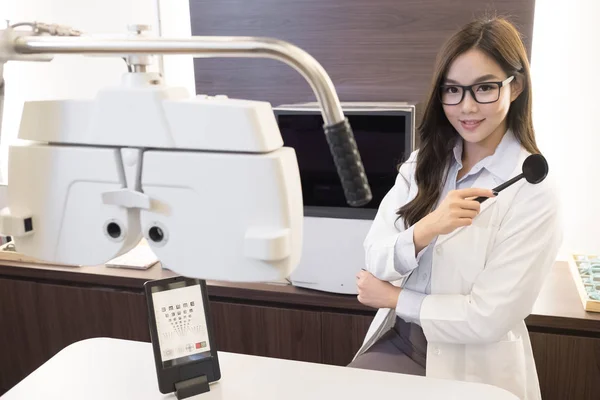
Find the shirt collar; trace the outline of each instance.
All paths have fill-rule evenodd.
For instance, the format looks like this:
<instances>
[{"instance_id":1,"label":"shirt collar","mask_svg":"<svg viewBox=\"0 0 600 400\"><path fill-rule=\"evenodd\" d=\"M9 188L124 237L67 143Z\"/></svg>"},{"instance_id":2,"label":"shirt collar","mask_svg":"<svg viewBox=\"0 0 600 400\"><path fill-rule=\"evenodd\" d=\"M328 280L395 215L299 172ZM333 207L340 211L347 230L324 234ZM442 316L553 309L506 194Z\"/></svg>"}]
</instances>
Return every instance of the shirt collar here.
<instances>
[{"instance_id":1,"label":"shirt collar","mask_svg":"<svg viewBox=\"0 0 600 400\"><path fill-rule=\"evenodd\" d=\"M453 153L455 162L461 167L462 167L462 160L463 144L463 140L459 135L456 142L456 143L453 149Z\"/></svg>"},{"instance_id":2,"label":"shirt collar","mask_svg":"<svg viewBox=\"0 0 600 400\"><path fill-rule=\"evenodd\" d=\"M504 181L508 180L514 169L519 156L521 146L514 135L512 130L508 129L493 154L483 159L474 166L467 176L483 168L487 169L492 174ZM462 165L463 139L459 137L456 144L453 149L454 158L460 169Z\"/></svg>"}]
</instances>

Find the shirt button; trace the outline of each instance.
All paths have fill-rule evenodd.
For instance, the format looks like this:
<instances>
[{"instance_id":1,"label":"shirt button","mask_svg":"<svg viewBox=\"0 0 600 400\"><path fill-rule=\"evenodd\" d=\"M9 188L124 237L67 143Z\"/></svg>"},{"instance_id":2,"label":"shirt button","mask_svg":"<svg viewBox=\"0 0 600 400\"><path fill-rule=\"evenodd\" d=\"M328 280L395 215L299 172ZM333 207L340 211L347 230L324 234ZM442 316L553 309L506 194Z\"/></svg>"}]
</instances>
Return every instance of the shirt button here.
<instances>
[{"instance_id":1,"label":"shirt button","mask_svg":"<svg viewBox=\"0 0 600 400\"><path fill-rule=\"evenodd\" d=\"M439 356L441 354L441 350L437 348L434 350L434 354Z\"/></svg>"},{"instance_id":2,"label":"shirt button","mask_svg":"<svg viewBox=\"0 0 600 400\"><path fill-rule=\"evenodd\" d=\"M428 278L428 274L426 273L425 272L422 276L421 280L424 281Z\"/></svg>"},{"instance_id":3,"label":"shirt button","mask_svg":"<svg viewBox=\"0 0 600 400\"><path fill-rule=\"evenodd\" d=\"M442 252L442 248L443 247L440 246L436 247L436 252L437 254L441 254Z\"/></svg>"}]
</instances>

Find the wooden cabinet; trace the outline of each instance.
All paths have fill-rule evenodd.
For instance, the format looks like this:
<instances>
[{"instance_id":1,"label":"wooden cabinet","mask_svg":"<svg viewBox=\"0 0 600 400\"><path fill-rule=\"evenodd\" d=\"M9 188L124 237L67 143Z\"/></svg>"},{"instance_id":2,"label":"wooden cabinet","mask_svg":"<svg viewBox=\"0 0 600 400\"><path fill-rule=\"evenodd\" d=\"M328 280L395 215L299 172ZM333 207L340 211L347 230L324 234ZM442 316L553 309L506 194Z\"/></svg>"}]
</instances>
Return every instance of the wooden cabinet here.
<instances>
[{"instance_id":1,"label":"wooden cabinet","mask_svg":"<svg viewBox=\"0 0 600 400\"><path fill-rule=\"evenodd\" d=\"M360 347L363 341L373 317L372 315L357 315L329 312L322 312L322 344L323 352L322 363L343 366L348 365L352 360L354 355Z\"/></svg>"},{"instance_id":2,"label":"wooden cabinet","mask_svg":"<svg viewBox=\"0 0 600 400\"><path fill-rule=\"evenodd\" d=\"M147 315L145 299L143 294L104 288L88 288L40 283L8 279L0 279L0 351L2 363L0 367L0 389L3 393L69 344L92 337L109 337L143 341L150 341L147 321Z\"/></svg>"},{"instance_id":3,"label":"wooden cabinet","mask_svg":"<svg viewBox=\"0 0 600 400\"><path fill-rule=\"evenodd\" d=\"M542 392L542 399L547 400L563 400L567 399L588 400L596 400L600 398L600 338L574 336L532 332L530 335Z\"/></svg>"},{"instance_id":4,"label":"wooden cabinet","mask_svg":"<svg viewBox=\"0 0 600 400\"><path fill-rule=\"evenodd\" d=\"M149 342L148 316L145 296L143 294L105 288L88 288L74 287L59 285L39 284L36 289L39 306L43 308L44 312L40 313L40 327L44 335L43 340L47 345L52 354L62 349L67 345L83 339L95 337L110 337Z\"/></svg>"},{"instance_id":5,"label":"wooden cabinet","mask_svg":"<svg viewBox=\"0 0 600 400\"><path fill-rule=\"evenodd\" d=\"M40 327L40 315L44 310L39 308L36 291L37 284L30 282L23 282L0 279L0 358L2 365L0 369L0 395L7 390L46 361L50 356L49 351L43 344L42 338L43 333Z\"/></svg>"},{"instance_id":6,"label":"wooden cabinet","mask_svg":"<svg viewBox=\"0 0 600 400\"><path fill-rule=\"evenodd\" d=\"M4 265L0 264L0 395L9 389L59 351L74 342L93 337L109 337L149 342L146 301L142 286L147 280L169 277L170 272L156 268L145 271L130 271L98 267L83 269ZM355 296L339 295L280 285L207 282L216 347L223 351L343 366L349 364L363 341L375 311L358 303ZM600 315L582 312L576 289L568 277L568 269L556 269L540 298L539 313L531 315L527 320L544 400L562 400L566 399L589 400L600 398Z\"/></svg>"},{"instance_id":7,"label":"wooden cabinet","mask_svg":"<svg viewBox=\"0 0 600 400\"><path fill-rule=\"evenodd\" d=\"M211 300L210 305L217 348L222 351L311 362L321 362L321 320L319 312L260 306L239 304Z\"/></svg>"}]
</instances>

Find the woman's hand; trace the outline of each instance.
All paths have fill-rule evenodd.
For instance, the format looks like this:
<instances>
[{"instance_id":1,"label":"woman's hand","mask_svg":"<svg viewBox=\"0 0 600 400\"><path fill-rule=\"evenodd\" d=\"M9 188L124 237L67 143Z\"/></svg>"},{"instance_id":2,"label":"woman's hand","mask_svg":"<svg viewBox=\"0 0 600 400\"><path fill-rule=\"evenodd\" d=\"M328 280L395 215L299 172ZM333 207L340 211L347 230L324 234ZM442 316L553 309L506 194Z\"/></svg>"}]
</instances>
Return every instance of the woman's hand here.
<instances>
[{"instance_id":1,"label":"woman's hand","mask_svg":"<svg viewBox=\"0 0 600 400\"><path fill-rule=\"evenodd\" d=\"M395 309L401 289L388 282L380 280L365 270L361 270L357 275L358 301L363 304L375 308L390 308Z\"/></svg>"},{"instance_id":2,"label":"woman's hand","mask_svg":"<svg viewBox=\"0 0 600 400\"><path fill-rule=\"evenodd\" d=\"M480 213L480 203L474 200L478 196L491 197L495 196L491 189L471 188L463 189L450 191L446 197L435 211L432 212L415 224L413 233L413 237L415 248L417 254L431 242L437 235L448 234L460 227L472 225L473 219Z\"/></svg>"}]
</instances>

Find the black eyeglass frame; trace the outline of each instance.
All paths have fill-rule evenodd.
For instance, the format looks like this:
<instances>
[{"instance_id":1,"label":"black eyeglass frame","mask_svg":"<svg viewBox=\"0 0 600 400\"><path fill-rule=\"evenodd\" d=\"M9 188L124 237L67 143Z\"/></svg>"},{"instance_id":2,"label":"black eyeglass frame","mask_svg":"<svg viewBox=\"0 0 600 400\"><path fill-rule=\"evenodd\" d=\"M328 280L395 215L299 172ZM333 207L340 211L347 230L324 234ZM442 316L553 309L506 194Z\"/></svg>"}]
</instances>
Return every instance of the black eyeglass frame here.
<instances>
[{"instance_id":1,"label":"black eyeglass frame","mask_svg":"<svg viewBox=\"0 0 600 400\"><path fill-rule=\"evenodd\" d=\"M498 101L500 97L500 89L508 84L514 80L515 76L512 75L502 81L496 81L482 82L471 85L464 86L462 85L440 85L438 92L438 97L440 101L443 105L453 106L458 105L463 101L466 93L469 92L474 101L480 104L489 104L494 103ZM498 96L495 100L491 101L484 102L478 101L474 92L472 88L475 86L485 85L485 84L498 86ZM462 88L462 95L460 99L457 103L444 103L442 97L442 89L450 87Z\"/></svg>"}]
</instances>

